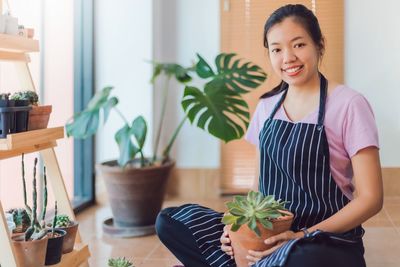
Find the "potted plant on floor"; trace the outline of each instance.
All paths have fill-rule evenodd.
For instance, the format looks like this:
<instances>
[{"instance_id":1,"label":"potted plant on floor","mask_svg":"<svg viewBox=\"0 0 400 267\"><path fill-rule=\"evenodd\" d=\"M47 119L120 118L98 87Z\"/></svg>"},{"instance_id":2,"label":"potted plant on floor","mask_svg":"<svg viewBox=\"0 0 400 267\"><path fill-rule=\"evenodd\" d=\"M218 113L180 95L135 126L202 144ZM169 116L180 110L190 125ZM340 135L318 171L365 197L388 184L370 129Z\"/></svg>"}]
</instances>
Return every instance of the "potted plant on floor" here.
<instances>
[{"instance_id":1,"label":"potted plant on floor","mask_svg":"<svg viewBox=\"0 0 400 267\"><path fill-rule=\"evenodd\" d=\"M79 223L75 221L70 220L69 216L65 215L57 215L56 217L55 226L57 229L61 229L67 232L64 238L63 244L63 248L62 250L63 254L69 253L69 252L73 251L74 246L77 232Z\"/></svg>"},{"instance_id":2,"label":"potted plant on floor","mask_svg":"<svg viewBox=\"0 0 400 267\"><path fill-rule=\"evenodd\" d=\"M48 123L50 115L52 111L52 105L39 105L39 98L36 92L29 90L17 92L11 95L10 99L15 100L20 100L27 101L32 108L29 113L28 130L34 130L47 128Z\"/></svg>"},{"instance_id":3,"label":"potted plant on floor","mask_svg":"<svg viewBox=\"0 0 400 267\"><path fill-rule=\"evenodd\" d=\"M260 192L250 191L247 196L234 196L233 201L227 203L228 210L223 216L222 221L225 225L229 225L229 236L234 253L235 261L238 267L243 267L248 266L248 261L246 257L248 250L263 251L273 247L270 245L265 245L264 240L272 236L283 232L289 230L293 220L293 214L288 211L284 208L285 203L274 199L274 196L265 196Z\"/></svg>"},{"instance_id":4,"label":"potted plant on floor","mask_svg":"<svg viewBox=\"0 0 400 267\"><path fill-rule=\"evenodd\" d=\"M111 110L115 110L123 122L123 126L117 131L114 137L120 151L118 160L103 162L96 167L98 171L105 181L110 201L115 226L119 227L123 231L127 229L139 229L138 235L143 234L154 233L154 224L156 217L162 206L168 176L175 163L170 157L170 151L182 127L187 120L216 137L226 142L242 137L248 125L250 118L247 104L241 96L261 85L267 77L261 68L249 62L235 58L235 54L228 54L222 53L215 58L216 67L212 68L199 54L195 66L185 67L175 64L154 63L153 82L162 74L166 76L159 123L156 131L154 148L152 157L145 157L142 150L144 145L147 133L147 125L145 120L141 115L132 120L127 120L117 108L118 98L110 95L113 87L106 87L95 95L88 104L86 109L74 116L66 125L67 135L77 138L86 138L96 133L100 123L100 113L103 113L103 121L106 121ZM185 86L181 103L185 115L170 138L165 148L159 153L159 143L166 112L168 85L172 77ZM190 84L193 74L206 81L202 90Z\"/></svg>"}]
</instances>

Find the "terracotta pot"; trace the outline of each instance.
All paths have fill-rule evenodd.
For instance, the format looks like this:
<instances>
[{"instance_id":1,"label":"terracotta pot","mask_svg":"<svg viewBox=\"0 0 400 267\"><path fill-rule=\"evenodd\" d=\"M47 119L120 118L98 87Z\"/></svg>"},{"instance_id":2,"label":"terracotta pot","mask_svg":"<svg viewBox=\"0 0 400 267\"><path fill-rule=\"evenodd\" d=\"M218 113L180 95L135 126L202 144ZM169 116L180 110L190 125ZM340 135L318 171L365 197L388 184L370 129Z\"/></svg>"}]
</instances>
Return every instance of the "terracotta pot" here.
<instances>
[{"instance_id":1,"label":"terracotta pot","mask_svg":"<svg viewBox=\"0 0 400 267\"><path fill-rule=\"evenodd\" d=\"M56 228L59 229L66 231L66 234L64 238L62 252L64 254L71 252L74 248L75 240L78 228L78 222L73 222L72 226Z\"/></svg>"},{"instance_id":2,"label":"terracotta pot","mask_svg":"<svg viewBox=\"0 0 400 267\"><path fill-rule=\"evenodd\" d=\"M48 123L50 115L52 111L52 105L45 105L43 106L32 106L32 110L29 113L29 115L28 130L32 130L43 129L47 128Z\"/></svg>"},{"instance_id":3,"label":"terracotta pot","mask_svg":"<svg viewBox=\"0 0 400 267\"><path fill-rule=\"evenodd\" d=\"M289 212L284 211L287 215L278 218L272 221L273 225L273 229L271 230L265 228L258 222L258 227L261 232L261 237L259 237L246 225L241 226L238 231L234 232L229 229L229 236L234 253L234 256L237 267L248 267L248 261L246 258L248 250L261 251L267 250L273 246L269 245L265 245L264 240L270 237L288 230L290 229L293 219L293 214Z\"/></svg>"},{"instance_id":4,"label":"terracotta pot","mask_svg":"<svg viewBox=\"0 0 400 267\"><path fill-rule=\"evenodd\" d=\"M153 166L141 168L130 167L128 166L123 169L117 165L116 161L110 161L97 165L97 169L104 180L108 194L113 216L114 224L120 227L130 227L154 225L157 215L161 209L164 198L168 178L171 170L176 162L171 161L159 166Z\"/></svg>"},{"instance_id":5,"label":"terracotta pot","mask_svg":"<svg viewBox=\"0 0 400 267\"><path fill-rule=\"evenodd\" d=\"M35 266L40 267L45 265L46 249L47 249L48 241L47 236L40 240L35 240L24 242L24 234L20 234L18 235L12 235L12 242L18 266L21 267L31 267Z\"/></svg>"}]
</instances>

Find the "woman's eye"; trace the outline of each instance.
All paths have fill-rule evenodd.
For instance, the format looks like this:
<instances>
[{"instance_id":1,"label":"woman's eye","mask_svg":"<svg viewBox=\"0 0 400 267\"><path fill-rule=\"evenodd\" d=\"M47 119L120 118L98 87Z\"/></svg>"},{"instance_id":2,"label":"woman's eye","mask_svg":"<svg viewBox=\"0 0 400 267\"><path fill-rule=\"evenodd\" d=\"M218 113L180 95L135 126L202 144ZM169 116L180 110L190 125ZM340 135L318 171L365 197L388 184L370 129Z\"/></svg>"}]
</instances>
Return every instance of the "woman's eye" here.
<instances>
[{"instance_id":1,"label":"woman's eye","mask_svg":"<svg viewBox=\"0 0 400 267\"><path fill-rule=\"evenodd\" d=\"M303 43L298 43L300 44L295 44L294 47L296 48L300 48L306 45Z\"/></svg>"},{"instance_id":2,"label":"woman's eye","mask_svg":"<svg viewBox=\"0 0 400 267\"><path fill-rule=\"evenodd\" d=\"M274 50L273 48L271 52L273 53L277 53L280 52L280 49L276 48Z\"/></svg>"}]
</instances>

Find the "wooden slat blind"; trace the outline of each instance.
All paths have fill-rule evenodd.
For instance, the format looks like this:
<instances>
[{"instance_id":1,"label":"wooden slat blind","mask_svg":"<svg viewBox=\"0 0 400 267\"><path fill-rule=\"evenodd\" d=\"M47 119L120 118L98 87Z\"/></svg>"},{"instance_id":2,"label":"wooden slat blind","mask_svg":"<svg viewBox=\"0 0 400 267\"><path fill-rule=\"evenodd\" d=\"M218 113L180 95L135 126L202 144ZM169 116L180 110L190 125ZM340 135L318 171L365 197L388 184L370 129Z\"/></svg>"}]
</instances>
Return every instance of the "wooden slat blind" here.
<instances>
[{"instance_id":1,"label":"wooden slat blind","mask_svg":"<svg viewBox=\"0 0 400 267\"><path fill-rule=\"evenodd\" d=\"M273 88L280 81L274 75L269 63L268 53L263 46L263 30L265 22L269 15L280 6L291 3L300 3L311 9L313 1L284 1L276 0L272 1L260 0L220 0L221 12L221 52L235 52L241 57L249 60L261 66L268 74L267 80L262 87L246 95L245 99L250 107L251 113L253 113L259 98L263 93ZM344 73L343 66L344 58L343 29L344 21L343 0L325 1L315 1L316 13L326 40L326 50L320 70L331 80L342 82ZM225 144L221 143L221 189L223 193L238 193L248 191L256 175L256 148L242 139Z\"/></svg>"}]
</instances>

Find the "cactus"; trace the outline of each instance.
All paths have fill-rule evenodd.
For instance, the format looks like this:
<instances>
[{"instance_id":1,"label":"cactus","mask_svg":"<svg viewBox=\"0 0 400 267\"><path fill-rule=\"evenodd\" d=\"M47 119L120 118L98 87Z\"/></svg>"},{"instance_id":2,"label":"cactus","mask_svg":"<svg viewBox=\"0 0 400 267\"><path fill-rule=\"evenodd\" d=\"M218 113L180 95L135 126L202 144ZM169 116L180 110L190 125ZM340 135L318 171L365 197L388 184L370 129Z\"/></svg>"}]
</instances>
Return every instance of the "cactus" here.
<instances>
[{"instance_id":1,"label":"cactus","mask_svg":"<svg viewBox=\"0 0 400 267\"><path fill-rule=\"evenodd\" d=\"M57 206L57 201L55 201L55 210L53 222L52 227L52 236L54 236L55 229L56 227L57 215L58 211Z\"/></svg>"},{"instance_id":2,"label":"cactus","mask_svg":"<svg viewBox=\"0 0 400 267\"><path fill-rule=\"evenodd\" d=\"M41 219L44 223L45 220L47 205L48 192L47 191L47 180L46 171L46 167L44 167L44 171L43 176L44 181L43 198L43 206Z\"/></svg>"},{"instance_id":3,"label":"cactus","mask_svg":"<svg viewBox=\"0 0 400 267\"><path fill-rule=\"evenodd\" d=\"M27 228L31 225L31 221L29 216L27 212L24 208L14 208L16 209L11 209L6 212L9 213L13 215L13 220L16 226L16 229L13 231L16 232L25 232Z\"/></svg>"},{"instance_id":4,"label":"cactus","mask_svg":"<svg viewBox=\"0 0 400 267\"><path fill-rule=\"evenodd\" d=\"M25 233L25 241L27 241L31 239L34 240L38 240L42 238L47 235L47 231L44 226L45 225L40 225L38 221L37 210L37 196L36 177L36 173L37 163L38 161L36 157L34 161L33 177L33 181L32 206L32 210L31 225L27 230ZM47 207L43 207L44 210Z\"/></svg>"},{"instance_id":5,"label":"cactus","mask_svg":"<svg viewBox=\"0 0 400 267\"><path fill-rule=\"evenodd\" d=\"M24 156L24 154L22 154L22 155L22 159L21 163L22 169L22 173L23 191L24 203L26 211L28 214L30 218L31 221L32 219L32 210L27 203L26 183L25 174Z\"/></svg>"},{"instance_id":6,"label":"cactus","mask_svg":"<svg viewBox=\"0 0 400 267\"><path fill-rule=\"evenodd\" d=\"M69 217L70 216L64 215L57 215L55 224L57 228L64 228L70 226L72 222Z\"/></svg>"},{"instance_id":7,"label":"cactus","mask_svg":"<svg viewBox=\"0 0 400 267\"><path fill-rule=\"evenodd\" d=\"M114 258L109 259L108 264L109 267L134 267L132 262L131 262L127 259L124 256L123 258L119 258L113 259Z\"/></svg>"}]
</instances>

